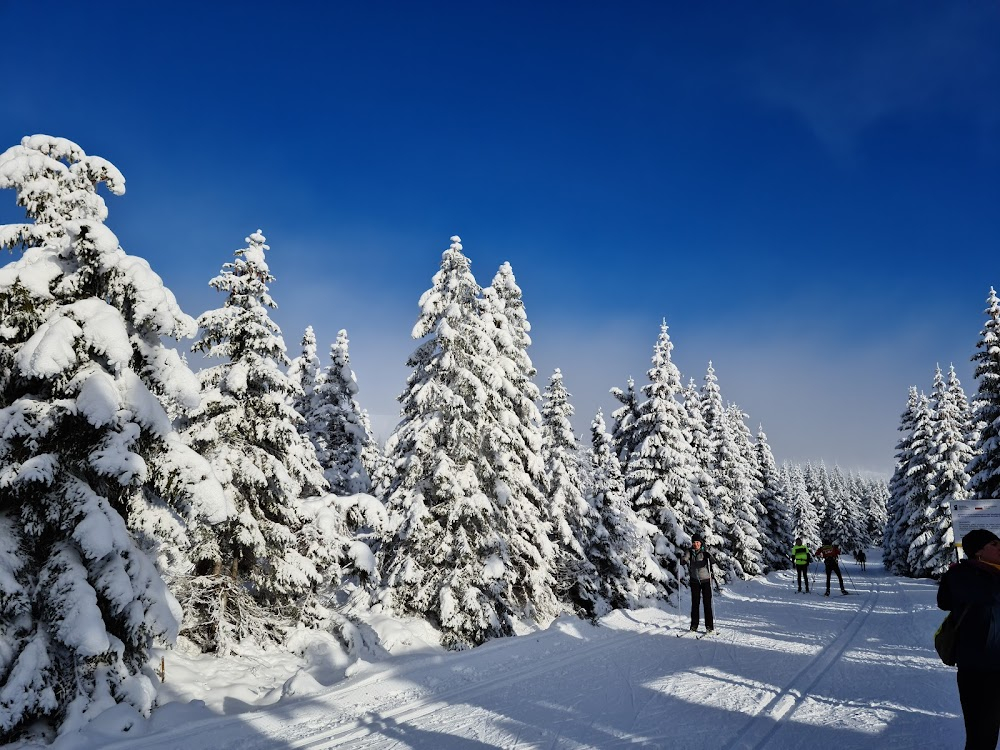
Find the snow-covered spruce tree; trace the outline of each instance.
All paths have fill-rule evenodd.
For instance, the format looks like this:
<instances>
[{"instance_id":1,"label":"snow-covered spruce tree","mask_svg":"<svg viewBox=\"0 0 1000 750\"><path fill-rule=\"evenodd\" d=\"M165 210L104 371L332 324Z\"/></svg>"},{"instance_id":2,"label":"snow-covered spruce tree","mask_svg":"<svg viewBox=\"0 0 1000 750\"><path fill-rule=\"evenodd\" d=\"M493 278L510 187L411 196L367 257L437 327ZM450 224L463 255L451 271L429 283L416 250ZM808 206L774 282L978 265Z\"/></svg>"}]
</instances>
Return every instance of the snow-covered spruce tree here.
<instances>
[{"instance_id":1,"label":"snow-covered spruce tree","mask_svg":"<svg viewBox=\"0 0 1000 750\"><path fill-rule=\"evenodd\" d=\"M638 418L638 400L636 392L634 379L629 377L625 390L615 387L610 390L613 397L623 405L615 409L611 415L613 420L611 432L613 444L620 464L623 468L627 465L630 455L636 446L632 442L633 438L637 435L634 426Z\"/></svg>"},{"instance_id":2,"label":"snow-covered spruce tree","mask_svg":"<svg viewBox=\"0 0 1000 750\"><path fill-rule=\"evenodd\" d=\"M378 478L386 473L387 467L387 459L374 429L367 409L362 409L360 415L361 423L365 433L370 439L365 441L361 454L362 462L371 481L371 488L369 492L379 497L378 492Z\"/></svg>"},{"instance_id":3,"label":"snow-covered spruce tree","mask_svg":"<svg viewBox=\"0 0 1000 750\"><path fill-rule=\"evenodd\" d=\"M314 331L312 326L307 326L303 335L300 354L291 361L287 371L288 376L293 392L292 406L303 418L299 430L312 437L312 414L314 390L321 378L322 368L320 360L317 354L317 345Z\"/></svg>"},{"instance_id":4,"label":"snow-covered spruce tree","mask_svg":"<svg viewBox=\"0 0 1000 750\"><path fill-rule=\"evenodd\" d=\"M324 612L321 607L310 607L309 624L333 630L350 646L352 626L342 613L347 611L341 605L359 585L369 590L379 581L373 552L388 521L383 504L371 495L373 475L379 471L382 459L381 448L373 437L369 420L354 398L359 389L350 363L347 332L342 329L330 349L330 364L326 369L313 373L318 360L308 359L310 376L313 381L309 402L304 405L309 421L308 432L332 494L304 500L301 506L306 518L303 534L306 556L318 562L324 578L319 600L337 604L338 613Z\"/></svg>"},{"instance_id":5,"label":"snow-covered spruce tree","mask_svg":"<svg viewBox=\"0 0 1000 750\"><path fill-rule=\"evenodd\" d=\"M103 183L113 195L124 193L124 178L113 165L66 140L38 134L0 155L0 188L14 188L30 223L0 227L0 246L25 248L21 258L0 270L0 365L0 743L13 739L27 726L43 723L68 733L114 703L126 703L147 715L155 696L154 684L143 670L153 639L173 640L182 614L156 566L186 564L185 528L223 520L231 511L207 463L178 441L163 406L166 400L189 406L197 403L197 381L181 358L160 340L193 336L196 326L144 260L126 254L104 222L108 210L96 187Z\"/></svg>"},{"instance_id":6,"label":"snow-covered spruce tree","mask_svg":"<svg viewBox=\"0 0 1000 750\"><path fill-rule=\"evenodd\" d=\"M372 483L366 459L377 454L378 448L362 411L355 397L358 392L356 377L350 365L349 342L346 330L339 330L337 340L330 346L330 364L317 379L308 409L311 421L309 433L317 450L317 456L324 470L331 492L340 496L371 492Z\"/></svg>"},{"instance_id":7,"label":"snow-covered spruce tree","mask_svg":"<svg viewBox=\"0 0 1000 750\"><path fill-rule=\"evenodd\" d=\"M826 525L826 511L827 507L826 496L823 491L823 483L817 466L808 459L805 464L798 466L810 502L815 510L816 527L820 539L824 541L828 539L828 533L825 529Z\"/></svg>"},{"instance_id":8,"label":"snow-covered spruce tree","mask_svg":"<svg viewBox=\"0 0 1000 750\"><path fill-rule=\"evenodd\" d=\"M886 523L883 536L883 566L892 573L899 575L904 571L909 541L905 535L905 527L908 516L907 501L912 480L909 470L913 457L912 445L921 404L921 398L916 386L910 386L906 406L902 414L898 431L902 434L896 445L894 472L888 484L889 496L886 509Z\"/></svg>"},{"instance_id":9,"label":"snow-covered spruce tree","mask_svg":"<svg viewBox=\"0 0 1000 750\"><path fill-rule=\"evenodd\" d=\"M402 420L387 442L386 453L393 467L386 493L391 523L379 552L385 585L380 600L400 612L425 617L442 631L442 644L451 649L467 648L512 633L517 610L513 588L521 583L510 553L514 524L504 499L498 497L492 445L487 444L496 431L492 423L507 416L496 413L498 385L503 383L492 335L484 322L480 292L457 235L442 256L441 266L420 301L421 313L411 335L421 342L407 362L412 370L401 398Z\"/></svg>"},{"instance_id":10,"label":"snow-covered spruce tree","mask_svg":"<svg viewBox=\"0 0 1000 750\"><path fill-rule=\"evenodd\" d=\"M184 633L204 649L223 653L242 640L266 641L275 634L272 621L279 613L299 604L322 580L317 565L325 561L306 553L308 542L298 500L323 493L327 486L310 440L298 431L302 418L291 405L297 391L285 372L289 363L280 330L267 311L276 307L267 285L274 280L267 264L265 238L259 230L245 239L247 243L209 284L227 296L223 307L203 313L197 321L202 333L192 350L223 362L200 371L202 398L199 407L190 411L182 426L184 441L212 463L238 513L213 536L201 540L198 575L178 590L196 606ZM247 591L254 603L240 598ZM205 594L218 589L218 598Z\"/></svg>"},{"instance_id":11,"label":"snow-covered spruce tree","mask_svg":"<svg viewBox=\"0 0 1000 750\"><path fill-rule=\"evenodd\" d=\"M973 447L975 453L967 469L970 479L968 487L972 497L976 499L1000 498L1000 302L995 291L991 286L985 311L987 319L976 346L978 350L971 359L976 363L974 374L977 381L977 393L974 399L975 409L973 422L978 430L977 439Z\"/></svg>"},{"instance_id":12,"label":"snow-covered spruce tree","mask_svg":"<svg viewBox=\"0 0 1000 750\"><path fill-rule=\"evenodd\" d=\"M964 435L966 443L974 453L979 437L979 426L975 420L975 412L967 397L953 365L950 365L946 388L957 412L962 420L961 429Z\"/></svg>"},{"instance_id":13,"label":"snow-covered spruce tree","mask_svg":"<svg viewBox=\"0 0 1000 750\"><path fill-rule=\"evenodd\" d=\"M827 472L828 500L828 509L827 514L830 540L844 551L855 551L860 548L863 536L864 510L860 503L860 498L851 491L846 478L839 466L835 465L832 471Z\"/></svg>"},{"instance_id":14,"label":"snow-covered spruce tree","mask_svg":"<svg viewBox=\"0 0 1000 750\"><path fill-rule=\"evenodd\" d=\"M859 473L851 472L845 478L848 493L854 503L855 513L851 520L855 543L854 550L863 550L871 546L870 519L870 492L868 484Z\"/></svg>"},{"instance_id":15,"label":"snow-covered spruce tree","mask_svg":"<svg viewBox=\"0 0 1000 750\"><path fill-rule=\"evenodd\" d=\"M708 497L713 529L713 541L708 543L716 558L718 567L727 581L738 575L742 575L734 559L735 549L734 539L737 534L736 500L730 482L724 479L738 460L738 455L726 415L721 393L711 360L707 368L702 388L698 398L704 426L707 455L701 458L701 462L711 476L711 487L707 488L712 494Z\"/></svg>"},{"instance_id":16,"label":"snow-covered spruce tree","mask_svg":"<svg viewBox=\"0 0 1000 750\"><path fill-rule=\"evenodd\" d=\"M663 321L652 357L652 367L647 373L650 382L641 389L647 398L637 408L637 415L629 441L634 446L625 469L625 495L638 517L647 524L644 528L655 529L650 539L661 571L660 598L667 599L676 588L683 573L679 569L679 552L688 545L691 534L701 530L693 519L699 514L701 518L709 517L702 507L696 510L697 499L691 490L695 472L695 461L684 424L684 409L678 398L681 391L680 374L671 359L672 343L669 338L667 325Z\"/></svg>"},{"instance_id":17,"label":"snow-covered spruce tree","mask_svg":"<svg viewBox=\"0 0 1000 750\"><path fill-rule=\"evenodd\" d=\"M622 471L610 436L606 430L603 413L599 410L592 423L591 438L591 473L593 483L589 500L597 515L597 523L585 552L596 567L604 596L613 608L631 608L655 604L661 572L656 560L649 533L640 530L640 521L625 499Z\"/></svg>"},{"instance_id":18,"label":"snow-covered spruce tree","mask_svg":"<svg viewBox=\"0 0 1000 750\"><path fill-rule=\"evenodd\" d=\"M570 420L574 412L560 369L556 369L543 392L542 415L543 442L542 451L546 473L546 485L549 501L549 516L552 526L551 532L557 555L557 583L560 596L579 616L595 618L606 614L611 607L603 596L597 570L584 551L590 544L597 521L595 509L588 503L583 491L578 447Z\"/></svg>"},{"instance_id":19,"label":"snow-covered spruce tree","mask_svg":"<svg viewBox=\"0 0 1000 750\"><path fill-rule=\"evenodd\" d=\"M924 526L927 537L921 565L923 569L916 574L922 576L940 577L954 560L954 532L952 523L951 502L967 499L969 476L965 470L973 458L973 449L967 442L970 418L967 404L953 367L950 374L950 383L946 382L939 366L934 376L931 406L933 432L928 447L928 463L930 472L928 478L929 496L924 518Z\"/></svg>"},{"instance_id":20,"label":"snow-covered spruce tree","mask_svg":"<svg viewBox=\"0 0 1000 750\"><path fill-rule=\"evenodd\" d=\"M720 570L727 570L731 567L725 541L717 532L712 506L718 496L718 488L713 469L714 463L713 445L703 411L704 406L701 393L694 379L691 378L683 394L683 404L685 416L685 431L690 441L694 463L694 474L692 482L692 492L696 499L694 507L699 516L693 520L696 532L700 529L706 546L712 553Z\"/></svg>"},{"instance_id":21,"label":"snow-covered spruce tree","mask_svg":"<svg viewBox=\"0 0 1000 750\"><path fill-rule=\"evenodd\" d=\"M804 543L812 550L816 549L821 543L819 532L819 521L817 509L813 503L806 487L803 468L797 465L787 463L782 466L782 477L789 500L793 522L794 537L803 539Z\"/></svg>"},{"instance_id":22,"label":"snow-covered spruce tree","mask_svg":"<svg viewBox=\"0 0 1000 750\"><path fill-rule=\"evenodd\" d=\"M556 593L555 569L557 554L550 538L552 530L546 493L546 467L543 452L542 418L537 406L540 394L534 380L536 372L528 353L531 327L527 317L522 294L509 263L500 266L491 283L483 292L484 301L483 316L487 328L492 334L497 355L496 366L503 377L496 394L495 419L490 423L495 434L488 437L489 454L495 473L494 481L498 498L506 501L512 520L513 530L510 542L511 561L520 583L514 583L513 594L516 602L526 616L537 619L553 616L561 609Z\"/></svg>"},{"instance_id":23,"label":"snow-covered spruce tree","mask_svg":"<svg viewBox=\"0 0 1000 750\"><path fill-rule=\"evenodd\" d=\"M785 485L778 470L765 433L761 427L758 432L755 448L760 472L761 484L758 499L764 511L759 520L761 532L760 539L763 549L764 571L788 569L791 565L789 555L795 539L794 522Z\"/></svg>"},{"instance_id":24,"label":"snow-covered spruce tree","mask_svg":"<svg viewBox=\"0 0 1000 750\"><path fill-rule=\"evenodd\" d=\"M723 441L731 441L732 446L719 453L720 459L716 467L720 470L718 478L719 483L728 487L734 502L733 506L735 523L731 529L731 547L738 574L746 580L763 572L762 548L759 538L759 519L763 511L758 498L761 486L756 460L750 440L750 434L745 422L746 415L737 405L731 404L726 410L725 416L726 428L723 435Z\"/></svg>"},{"instance_id":25,"label":"snow-covered spruce tree","mask_svg":"<svg viewBox=\"0 0 1000 750\"><path fill-rule=\"evenodd\" d=\"M890 496L887 481L880 479L869 479L864 481L866 490L868 527L867 532L870 546L882 547L888 516L887 507Z\"/></svg>"},{"instance_id":26,"label":"snow-covered spruce tree","mask_svg":"<svg viewBox=\"0 0 1000 750\"><path fill-rule=\"evenodd\" d=\"M901 563L901 574L916 578L930 573L930 569L924 564L925 556L936 554L937 550L927 544L932 537L931 529L938 522L929 515L933 490L930 481L932 471L929 451L933 440L934 418L929 398L921 393L910 445L911 453L906 469L908 477L901 534L901 541L905 548L905 555Z\"/></svg>"}]
</instances>

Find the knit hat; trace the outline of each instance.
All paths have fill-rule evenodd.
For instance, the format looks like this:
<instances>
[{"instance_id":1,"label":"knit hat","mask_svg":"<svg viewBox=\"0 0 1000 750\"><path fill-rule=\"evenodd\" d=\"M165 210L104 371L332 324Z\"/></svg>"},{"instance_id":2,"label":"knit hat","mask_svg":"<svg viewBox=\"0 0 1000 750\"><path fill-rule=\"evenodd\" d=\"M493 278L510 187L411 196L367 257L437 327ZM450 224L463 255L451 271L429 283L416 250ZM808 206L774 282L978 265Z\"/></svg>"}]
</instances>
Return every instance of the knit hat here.
<instances>
[{"instance_id":1,"label":"knit hat","mask_svg":"<svg viewBox=\"0 0 1000 750\"><path fill-rule=\"evenodd\" d=\"M962 547L965 554L968 558L973 559L990 541L1000 541L1000 537L988 530L984 529L976 529L967 533L962 539Z\"/></svg>"},{"instance_id":2,"label":"knit hat","mask_svg":"<svg viewBox=\"0 0 1000 750\"><path fill-rule=\"evenodd\" d=\"M704 544L704 540L702 536L700 534L696 533L692 536L692 546L696 541Z\"/></svg>"}]
</instances>

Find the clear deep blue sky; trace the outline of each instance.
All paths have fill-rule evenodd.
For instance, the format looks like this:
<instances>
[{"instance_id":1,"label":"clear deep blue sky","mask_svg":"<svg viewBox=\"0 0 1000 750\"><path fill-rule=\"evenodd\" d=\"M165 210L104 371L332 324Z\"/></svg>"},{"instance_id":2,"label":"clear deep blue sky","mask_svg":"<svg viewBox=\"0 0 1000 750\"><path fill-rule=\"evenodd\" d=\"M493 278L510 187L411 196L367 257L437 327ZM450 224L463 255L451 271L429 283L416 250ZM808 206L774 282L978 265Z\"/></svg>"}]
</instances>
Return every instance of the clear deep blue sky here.
<instances>
[{"instance_id":1,"label":"clear deep blue sky","mask_svg":"<svg viewBox=\"0 0 1000 750\"><path fill-rule=\"evenodd\" d=\"M909 385L929 391L935 366L954 363L970 397L975 390L971 365L989 287L1000 281L1000 6L995 2L633 2L95 3L0 0L5 47L0 104L0 150L35 132L66 137L114 163L127 177L127 195L109 199L109 222L127 252L147 258L192 316L224 302L207 282L259 226L269 240L277 321L294 356L305 325L314 325L324 356L340 327L348 330L363 403L384 437L394 422L417 305L454 233L461 236L479 283L487 285L501 262L510 261L525 297L541 386L558 366L577 406L576 430L583 433L596 409L614 407L607 390L633 376L641 386L662 318L667 320L683 378L701 380L712 359L725 399L742 405L755 432L762 423L777 458L888 472ZM13 193L0 194L0 221L17 220Z\"/></svg>"}]
</instances>

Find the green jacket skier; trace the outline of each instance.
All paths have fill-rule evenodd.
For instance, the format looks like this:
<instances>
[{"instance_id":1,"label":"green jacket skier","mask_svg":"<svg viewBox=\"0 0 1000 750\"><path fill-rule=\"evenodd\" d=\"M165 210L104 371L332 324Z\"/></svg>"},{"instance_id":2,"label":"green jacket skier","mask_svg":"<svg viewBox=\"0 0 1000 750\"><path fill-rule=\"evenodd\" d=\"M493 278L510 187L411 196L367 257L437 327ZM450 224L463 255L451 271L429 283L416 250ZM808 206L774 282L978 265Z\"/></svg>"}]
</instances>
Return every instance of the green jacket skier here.
<instances>
[{"instance_id":1,"label":"green jacket skier","mask_svg":"<svg viewBox=\"0 0 1000 750\"><path fill-rule=\"evenodd\" d=\"M792 558L797 574L798 592L802 592L803 579L805 582L805 592L809 594L809 589L808 566L812 558L809 549L803 542L802 538L798 537L792 549Z\"/></svg>"}]
</instances>

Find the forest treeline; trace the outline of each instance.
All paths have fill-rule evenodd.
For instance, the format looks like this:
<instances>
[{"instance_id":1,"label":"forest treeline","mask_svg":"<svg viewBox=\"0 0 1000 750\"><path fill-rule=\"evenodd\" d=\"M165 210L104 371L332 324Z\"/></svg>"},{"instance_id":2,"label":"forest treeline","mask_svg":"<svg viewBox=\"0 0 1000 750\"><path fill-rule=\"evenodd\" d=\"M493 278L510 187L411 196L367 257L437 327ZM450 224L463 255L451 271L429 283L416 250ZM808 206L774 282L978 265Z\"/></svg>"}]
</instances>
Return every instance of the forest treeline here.
<instances>
[{"instance_id":1,"label":"forest treeline","mask_svg":"<svg viewBox=\"0 0 1000 750\"><path fill-rule=\"evenodd\" d=\"M0 187L13 189L27 221L0 227L0 244L17 252L0 277L0 741L42 724L66 732L118 702L148 715L157 692L148 649L183 638L206 653L231 654L248 642L280 648L295 628L320 628L336 634L350 654L366 649L365 614L382 612L422 618L437 628L446 647L459 650L512 634L521 621L545 622L567 611L594 620L614 609L671 604L686 581L678 556L698 532L715 555L721 584L789 567L789 549L799 535L812 547L828 539L851 551L884 543L888 565L907 575L936 575L950 540L945 492L992 492L990 452L997 441L982 389L974 416L952 371L928 399L911 392L893 483L817 464L777 466L763 429L753 435L742 408L725 400L711 362L700 380L681 378L665 321L655 341L645 382L612 389L619 408L594 415L583 440L572 429L573 406L559 369L539 388L530 357L530 324L511 265L503 263L487 287L476 283L459 237L453 237L420 303L398 424L383 447L374 438L350 363L348 334L340 331L323 366L311 327L292 358L269 311L275 308L265 235L253 231L209 283L219 294L219 306L192 319L144 259L127 254L106 224L108 209L98 187L114 196L124 192L124 178L114 166L65 139L32 135L0 155ZM977 372L995 393L1000 360L996 345L984 343ZM176 347L191 340L206 364L196 373ZM993 296L988 333L993 337L1000 314ZM965 459L973 463L964 479L950 469Z\"/></svg>"}]
</instances>

